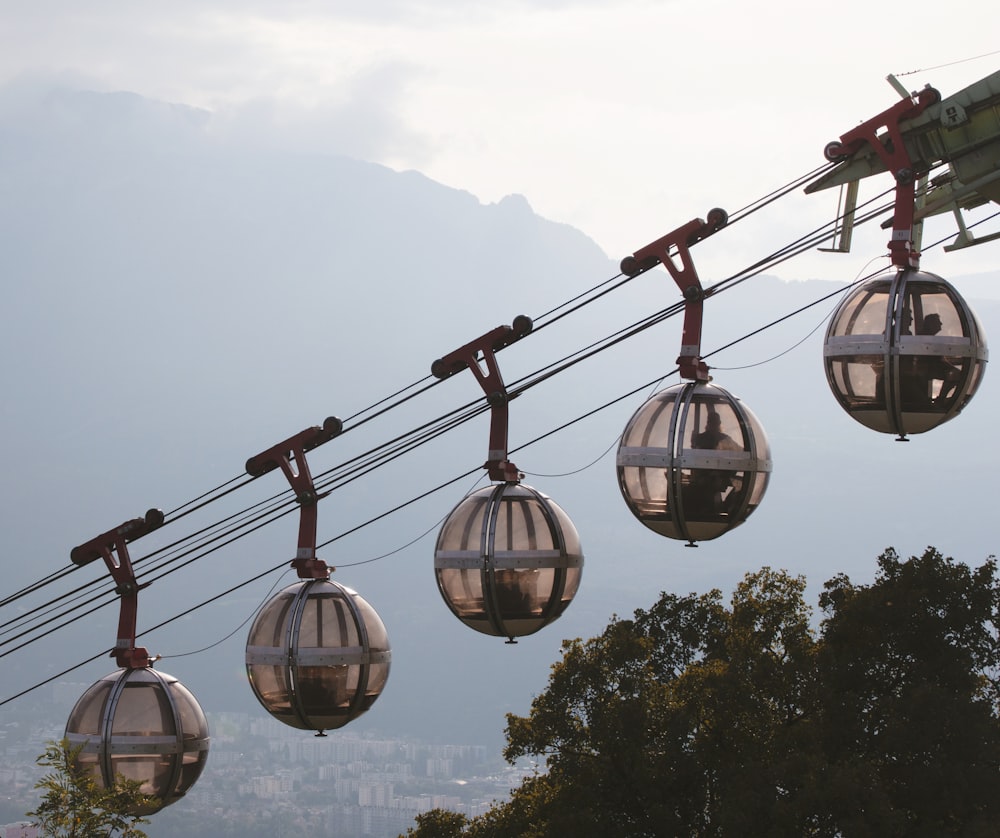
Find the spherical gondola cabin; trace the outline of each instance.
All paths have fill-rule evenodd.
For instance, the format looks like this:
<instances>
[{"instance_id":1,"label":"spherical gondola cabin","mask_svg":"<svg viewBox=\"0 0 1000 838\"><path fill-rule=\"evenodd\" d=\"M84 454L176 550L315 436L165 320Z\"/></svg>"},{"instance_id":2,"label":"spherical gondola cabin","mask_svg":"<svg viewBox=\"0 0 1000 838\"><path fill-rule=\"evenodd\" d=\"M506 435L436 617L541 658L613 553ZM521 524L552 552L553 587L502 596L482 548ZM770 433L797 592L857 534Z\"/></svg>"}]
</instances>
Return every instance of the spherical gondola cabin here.
<instances>
[{"instance_id":1,"label":"spherical gondola cabin","mask_svg":"<svg viewBox=\"0 0 1000 838\"><path fill-rule=\"evenodd\" d=\"M618 485L629 508L638 520L656 533L672 538L694 542L715 539L744 522L759 504L765 493L772 467L770 449L764 430L752 412L724 389L705 382L693 381L669 387L649 399L632 417L623 433L617 456Z\"/></svg>"},{"instance_id":2,"label":"spherical gondola cabin","mask_svg":"<svg viewBox=\"0 0 1000 838\"><path fill-rule=\"evenodd\" d=\"M390 669L391 653L386 627L372 606L354 591L327 578L301 581L285 588L269 600L260 611L250 631L246 649L246 668L252 688L261 705L275 718L291 727L319 732L339 728L366 712L378 698L386 684Z\"/></svg>"},{"instance_id":3,"label":"spherical gondola cabin","mask_svg":"<svg viewBox=\"0 0 1000 838\"><path fill-rule=\"evenodd\" d=\"M120 669L92 685L76 703L66 724L65 737L73 747L82 746L77 758L78 766L90 772L96 781L107 789L113 786L118 775L141 782L140 793L156 798L153 804L132 814L149 815L180 799L195 782L203 770L209 752L209 733L206 717L192 694L175 677L146 667Z\"/></svg>"},{"instance_id":4,"label":"spherical gondola cabin","mask_svg":"<svg viewBox=\"0 0 1000 838\"><path fill-rule=\"evenodd\" d=\"M559 618L576 594L580 581L584 559L578 534L567 514L545 494L523 483L498 483L467 495L448 516L439 533L435 550L435 575L441 595L451 611L466 625L489 636L507 637L510 644L515 638L532 634Z\"/></svg>"},{"instance_id":5,"label":"spherical gondola cabin","mask_svg":"<svg viewBox=\"0 0 1000 838\"><path fill-rule=\"evenodd\" d=\"M904 439L906 435L927 432L957 415L975 394L983 375L988 354L980 322L958 292L944 279L928 272L906 269L881 274L850 292L832 315L825 338L824 361L826 376L832 392L847 413L866 427Z\"/></svg>"}]
</instances>

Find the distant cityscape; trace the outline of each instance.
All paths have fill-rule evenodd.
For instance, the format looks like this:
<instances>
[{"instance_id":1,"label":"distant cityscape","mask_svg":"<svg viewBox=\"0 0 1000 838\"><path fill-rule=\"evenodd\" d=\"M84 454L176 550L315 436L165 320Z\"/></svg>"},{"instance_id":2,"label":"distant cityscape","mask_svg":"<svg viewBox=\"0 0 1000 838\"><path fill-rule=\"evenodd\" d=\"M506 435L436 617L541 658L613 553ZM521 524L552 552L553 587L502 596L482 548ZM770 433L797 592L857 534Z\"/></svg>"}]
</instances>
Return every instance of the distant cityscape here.
<instances>
[{"instance_id":1,"label":"distant cityscape","mask_svg":"<svg viewBox=\"0 0 1000 838\"><path fill-rule=\"evenodd\" d=\"M205 771L185 797L152 816L142 829L152 838L234 835L249 838L257 836L348 836L360 838L394 838L415 825L415 815L440 807L473 817L488 810L495 801L505 799L531 768L511 767L481 744L445 744L351 732L350 726L321 737L286 726L264 713L206 712L210 724L211 748ZM58 684L51 687L48 699L6 711L0 721L0 838L36 838L24 815L37 805L39 793L34 787L44 770L35 763L48 741L61 739L64 727L44 712L45 703L56 707L55 693L82 694L84 684Z\"/></svg>"}]
</instances>

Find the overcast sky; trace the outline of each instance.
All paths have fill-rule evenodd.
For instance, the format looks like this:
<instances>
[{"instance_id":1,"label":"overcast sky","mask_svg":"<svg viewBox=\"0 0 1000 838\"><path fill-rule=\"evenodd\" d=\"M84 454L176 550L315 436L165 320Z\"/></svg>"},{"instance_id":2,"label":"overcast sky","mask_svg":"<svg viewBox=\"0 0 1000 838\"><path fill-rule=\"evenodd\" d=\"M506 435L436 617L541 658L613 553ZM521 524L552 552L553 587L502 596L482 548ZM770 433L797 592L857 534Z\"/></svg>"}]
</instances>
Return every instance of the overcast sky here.
<instances>
[{"instance_id":1,"label":"overcast sky","mask_svg":"<svg viewBox=\"0 0 1000 838\"><path fill-rule=\"evenodd\" d=\"M38 0L5 4L0 22L0 81L40 77L100 90L122 90L211 110L211 131L245 141L343 153L401 169L416 169L443 183L472 192L486 204L513 192L524 194L538 214L582 229L616 260L716 205L734 211L822 164L823 145L897 101L884 77L893 72L912 90L930 83L946 96L996 70L1000 6L916 1L903 5L848 1L826 7L790 0L769 3L552 0L547 2L411 0L210 0L163 3ZM837 195L826 193L780 202L759 224L727 230L725 243L700 261L703 280L733 273L834 216ZM876 229L855 238L855 255L804 257L777 271L786 278L855 278L871 258L885 252L886 233ZM946 276L994 269L996 249L990 245L924 259L924 268ZM925 242L947 234L950 222L941 220Z\"/></svg>"}]
</instances>

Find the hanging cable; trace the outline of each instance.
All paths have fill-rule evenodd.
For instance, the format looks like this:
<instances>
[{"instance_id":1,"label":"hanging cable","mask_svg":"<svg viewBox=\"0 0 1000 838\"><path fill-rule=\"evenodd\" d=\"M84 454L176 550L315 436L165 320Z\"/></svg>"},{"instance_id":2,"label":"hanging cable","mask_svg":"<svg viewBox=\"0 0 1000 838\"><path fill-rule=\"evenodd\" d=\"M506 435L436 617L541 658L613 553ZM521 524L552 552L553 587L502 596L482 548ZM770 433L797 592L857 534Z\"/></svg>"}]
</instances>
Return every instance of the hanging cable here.
<instances>
[{"instance_id":1,"label":"hanging cable","mask_svg":"<svg viewBox=\"0 0 1000 838\"><path fill-rule=\"evenodd\" d=\"M325 484L332 489L341 487L473 418L488 408L471 403L446 415L445 419L434 420L375 449L324 473L329 476ZM162 572L163 577L288 514L295 509L294 501L286 491L264 502L274 504L268 511L255 515L245 511L195 533L203 539L198 545L168 560L174 562L185 557L189 559L178 567L166 571L167 563L151 568L151 572ZM576 352L520 380L518 392L522 392L588 358L661 322L679 311L683 304L666 308ZM813 246L816 232L806 236L710 289L716 294ZM549 325L588 304L602 298L626 283L622 282L608 287L622 276L619 274L546 313L543 318L577 303L571 310L564 312L543 325ZM252 481L241 475L174 509L175 520L207 505L217 499L233 492ZM354 415L373 414L351 427L356 427L381 415L441 382L437 381L396 401L392 400L427 381L426 377L409 387L404 388ZM66 572L75 572L79 568L72 567L27 587L0 602L2 606L35 592L57 580ZM456 481L452 480L428 492L373 518L348 532L354 532ZM532 444L575 423L588 416L638 392L633 391L528 443ZM822 301L820 300L772 323L711 353L719 352ZM886 207L879 207L862 216L856 223L863 223L885 213ZM192 540L195 536L188 536L144 558L148 560L158 554ZM796 186L779 189L759 202L762 207ZM227 529L222 529L226 521L243 516L239 523ZM760 207L750 204L740 217L744 217ZM98 600L99 596L87 600L79 609ZM325 543L330 543L348 534L344 533ZM89 583L76 590L81 591L93 583ZM65 612L56 619L61 619L71 612ZM650 384L645 384L637 390L645 389ZM825 225L821 237L826 238ZM385 404L389 406L371 413Z\"/></svg>"},{"instance_id":2,"label":"hanging cable","mask_svg":"<svg viewBox=\"0 0 1000 838\"><path fill-rule=\"evenodd\" d=\"M651 382L647 382L636 388L542 434L511 450L510 453L515 453L539 442L570 427L575 424L635 395L662 380L662 376ZM557 371L567 368L605 348L612 346L657 322L679 312L676 306L663 310L650 318L645 318L631 329L626 329L616 333L617 337L599 345L595 344L590 345L597 348L585 353L580 357L567 360ZM446 487L475 473L479 469L473 469L434 487L409 500L395 506L381 514L337 535L318 546L326 546L390 515ZM844 293L844 289L839 289L826 295L732 341L708 353L703 357L707 358L732 347L776 325L833 297ZM286 567L286 562L283 563L228 589L181 613L158 624L145 632L147 634L165 626L184 616L221 598L278 570ZM434 438L450 428L470 419L487 409L484 405L481 409L460 409L448 415L459 413L464 410L464 414L454 419L452 425L438 428L432 428L433 423L427 423L420 428L427 431L426 439ZM59 677L98 659L106 652L90 658L15 695L0 701L0 707ZM293 510L294 506L286 510L278 513L253 527L240 532L232 538L205 551L198 558L223 547ZM525 377L517 393L522 392L551 377L556 374L551 368L547 368L535 377ZM402 448L393 453L392 460L411 449ZM160 578L180 568L173 568L162 574ZM266 513L254 519L254 523L266 517ZM666 375L677 373L676 369ZM403 439L406 435L401 435L397 440ZM397 550L385 555L393 555ZM855 284L869 277L860 280L856 280ZM191 559L187 564L196 559ZM874 213L869 217L875 217Z\"/></svg>"},{"instance_id":3,"label":"hanging cable","mask_svg":"<svg viewBox=\"0 0 1000 838\"><path fill-rule=\"evenodd\" d=\"M624 278L625 282L629 281L632 277L625 277L619 272L618 274L575 296L552 309L533 318L533 320L536 324L540 321L573 304L581 300L586 298L591 294L620 279Z\"/></svg>"},{"instance_id":4,"label":"hanging cable","mask_svg":"<svg viewBox=\"0 0 1000 838\"><path fill-rule=\"evenodd\" d=\"M837 164L833 162L827 162L781 187L730 214L727 226L739 222L788 194L797 190L810 181L835 168Z\"/></svg>"},{"instance_id":5,"label":"hanging cable","mask_svg":"<svg viewBox=\"0 0 1000 838\"><path fill-rule=\"evenodd\" d=\"M949 67L968 62L994 56L1000 54L1000 50L995 50L984 54L956 60L951 62L926 68L908 71L894 74L901 77L911 75L922 72L928 72Z\"/></svg>"},{"instance_id":6,"label":"hanging cable","mask_svg":"<svg viewBox=\"0 0 1000 838\"><path fill-rule=\"evenodd\" d=\"M215 544L207 549L191 549L178 553L167 561L151 569L154 579L162 578L256 530L294 511L295 502L286 491L258 505L270 504L264 511L247 518L230 528L216 532L201 545ZM334 476L322 482L323 489L331 491L341 487L385 463L473 418L488 409L485 404L470 403L445 416L459 415L443 423L427 423L417 429L423 437L414 439L412 432L406 443L386 452L377 461L366 463L363 471L336 476L336 468L323 474ZM522 380L515 392L522 392L599 352L624 340L680 311L684 304L676 304L642 320L628 329L622 330L598 345L593 344L575 356L569 356L559 366L546 368L534 376ZM378 520L426 496L421 495L334 538L328 544ZM39 639L68 624L63 623L33 639ZM66 615L60 614L43 623L43 627ZM165 569L168 564L175 564L182 559L188 559L175 567ZM77 608L91 604L98 598L92 598ZM451 484L454 480L435 488L432 492ZM8 642L25 637L24 632ZM404 440L407 435L402 435L392 442ZM150 556L135 560L136 565ZM648 382L639 389L649 387ZM279 500L286 495L286 501Z\"/></svg>"},{"instance_id":7,"label":"hanging cable","mask_svg":"<svg viewBox=\"0 0 1000 838\"><path fill-rule=\"evenodd\" d=\"M969 230L973 229L983 224L1000 216L1000 211L998 211L973 223L966 225L966 229ZM928 250L941 245L949 239L951 238L951 233L950 235L942 238L932 244L927 246L926 250Z\"/></svg>"},{"instance_id":8,"label":"hanging cable","mask_svg":"<svg viewBox=\"0 0 1000 838\"><path fill-rule=\"evenodd\" d=\"M246 477L246 475L238 475L199 496L166 513L164 517L182 517L202 507L198 502L210 497L214 500L227 494L239 487L239 486L227 489L234 483ZM186 510L192 506L190 510L182 512L182 510Z\"/></svg>"},{"instance_id":9,"label":"hanging cable","mask_svg":"<svg viewBox=\"0 0 1000 838\"><path fill-rule=\"evenodd\" d=\"M104 657L108 657L113 653L114 649L108 649L47 678L18 693L0 701L0 707L12 702L21 697L66 675L91 663Z\"/></svg>"},{"instance_id":10,"label":"hanging cable","mask_svg":"<svg viewBox=\"0 0 1000 838\"><path fill-rule=\"evenodd\" d=\"M590 290L579 295L539 316L541 321L559 311L563 311L558 316L537 325L535 331L542 329L594 302L624 285L632 279L619 274L600 283ZM427 376L401 389L354 414L351 418L366 417L344 429L346 433L398 407L441 382L436 380L414 392L410 392L428 380ZM197 511L242 487L253 480L245 475L239 475L177 507L166 515L165 526ZM757 200L738 212L736 220L743 218L791 191L828 168L832 164L825 164ZM35 585L24 590L24 595L35 590ZM37 585L45 586L50 580L45 580ZM78 568L72 567L66 570L70 573ZM5 600L0 602L0 607L6 604ZM605 287L614 283L611 288ZM17 594L9 600L17 598Z\"/></svg>"},{"instance_id":11,"label":"hanging cable","mask_svg":"<svg viewBox=\"0 0 1000 838\"><path fill-rule=\"evenodd\" d=\"M449 516L449 513L439 519L421 534L410 541L386 553L376 557L355 562L337 564L337 569L351 568L376 562L392 556L404 550L417 543L432 532L438 529ZM468 495L483 479L487 475L481 474L472 485L472 487L464 493ZM414 502L423 498L423 496L414 499Z\"/></svg>"},{"instance_id":12,"label":"hanging cable","mask_svg":"<svg viewBox=\"0 0 1000 838\"><path fill-rule=\"evenodd\" d=\"M263 606L267 604L271 596L282 580L292 569L286 566L285 573L281 574L255 608L236 628L220 639L209 645L193 651L158 656L162 659L168 659L192 656L207 651L220 645L233 636L257 615ZM235 588L213 597L212 602L238 589L257 580L262 577L255 577ZM194 610L194 608L178 616L186 616ZM199 608L208 603L203 603L195 608ZM273 571L268 571L263 575L267 575Z\"/></svg>"},{"instance_id":13,"label":"hanging cable","mask_svg":"<svg viewBox=\"0 0 1000 838\"><path fill-rule=\"evenodd\" d=\"M621 438L619 434L605 450L596 458L587 464L579 468L567 472L555 473L546 473L525 471L524 474L531 477L558 478L573 476L582 473L595 465L610 453Z\"/></svg>"},{"instance_id":14,"label":"hanging cable","mask_svg":"<svg viewBox=\"0 0 1000 838\"><path fill-rule=\"evenodd\" d=\"M756 368L767 364L795 350L800 346L825 324L836 309L836 305L826 312L821 320L800 339L776 355L761 361L746 365L731 367L712 366L712 370L732 371ZM883 271L878 271L862 275L873 262L877 261L884 257L877 257L870 260L865 267L851 283L831 294L831 297L842 297L858 285L875 277ZM810 307L824 301L821 299L809 305ZM791 316L799 312L793 312Z\"/></svg>"},{"instance_id":15,"label":"hanging cable","mask_svg":"<svg viewBox=\"0 0 1000 838\"><path fill-rule=\"evenodd\" d=\"M69 565L42 579L28 585L13 594L9 595L0 601L0 608L9 605L26 596L48 586L59 580L69 573L80 569L73 565Z\"/></svg>"},{"instance_id":16,"label":"hanging cable","mask_svg":"<svg viewBox=\"0 0 1000 838\"><path fill-rule=\"evenodd\" d=\"M428 423L407 434L402 435L379 447L384 450L389 445L400 444L373 460L365 463L365 457L376 455L379 449L374 449L347 462L355 464L355 471L341 474L339 478L331 477L323 482L324 489L339 488L405 453L420 444L436 437L487 409L485 405L478 405L474 402L446 414L444 425L441 419ZM681 310L684 303L678 303L644 318L631 326L616 333L602 341L596 342L531 376L526 377L515 384L516 392L521 392L542 382L586 359L659 323ZM179 567L183 567L246 534L289 513L295 508L290 493L286 490L270 500L285 506L284 511L269 517L270 513L266 511L260 515L246 518L244 523L223 531L218 536L206 537L205 543L210 544L217 541L223 541L220 545L204 550L188 549L167 560L171 563L187 558ZM757 270L764 270L773 260L773 255L768 259L761 260L756 264ZM319 477L334 475L347 464L342 465L323 473ZM811 241L811 235L799 239L800 247L808 247ZM801 251L785 248L776 253L786 256ZM736 275L741 282L750 275L747 270ZM453 423L446 418L457 414L459 418ZM163 573L163 565L159 565L152 570ZM720 291L731 279L719 284ZM213 528L206 528L195 534L199 535ZM422 442L417 434L426 432ZM137 565L151 556L136 560ZM191 535L181 541L191 540ZM873 213L865 218L875 217Z\"/></svg>"},{"instance_id":17,"label":"hanging cable","mask_svg":"<svg viewBox=\"0 0 1000 838\"><path fill-rule=\"evenodd\" d=\"M375 461L364 464L365 457L376 455L379 449L374 449L320 475L324 489L339 488L410 450L410 446L422 444L417 435L429 431L422 441L428 441L487 409L484 405L473 402L447 414L442 425L441 419L428 423L409 433L400 436L379 447L383 449L399 443L396 448L390 448ZM682 301L646 317L636 323L553 364L532 376L526 377L513 385L517 392L533 387L582 361L659 323L683 309ZM287 490L270 500L286 498L284 512L268 518L268 512L245 519L245 523L223 531L220 535L206 538L207 544L222 540L227 545L241 533L246 534L292 511L295 503ZM180 566L183 567L215 550L218 546L206 550L197 551L192 548L181 552L168 561L172 563L187 558ZM355 470L334 478L338 470L353 462ZM763 271L770 262L764 259L757 263ZM459 414L458 421L451 425L448 417ZM152 557L148 556L135 560L136 566ZM162 573L162 564L153 569ZM176 542L161 551L182 543ZM195 535L200 535L207 530L201 530ZM181 541L190 541L190 535ZM252 526L262 519L263 523Z\"/></svg>"},{"instance_id":18,"label":"hanging cable","mask_svg":"<svg viewBox=\"0 0 1000 838\"><path fill-rule=\"evenodd\" d=\"M478 472L480 468L474 468L438 485L431 489L368 520L322 543L317 545L317 549L328 545L360 530L400 510L409 506L450 485Z\"/></svg>"},{"instance_id":19,"label":"hanging cable","mask_svg":"<svg viewBox=\"0 0 1000 838\"><path fill-rule=\"evenodd\" d=\"M539 316L535 331L539 331L625 285L635 277L624 277L619 274L606 280ZM344 430L348 432L400 406L441 382L436 380L414 392L404 395L430 378L426 376L357 412L351 418L364 418ZM242 474L168 512L166 524L172 523L216 501L254 480ZM837 165L833 162L825 164L793 180L740 209L730 217L730 225L747 217ZM817 233L813 233L730 278L727 282L741 282L814 246ZM56 580L51 577L1 601L0 607ZM855 227L879 214L878 209L862 219L856 219ZM718 293L725 286L715 286L713 293ZM563 312L549 320L544 320L559 311ZM73 572L79 568L71 567L64 572ZM610 289L605 286L615 283Z\"/></svg>"}]
</instances>

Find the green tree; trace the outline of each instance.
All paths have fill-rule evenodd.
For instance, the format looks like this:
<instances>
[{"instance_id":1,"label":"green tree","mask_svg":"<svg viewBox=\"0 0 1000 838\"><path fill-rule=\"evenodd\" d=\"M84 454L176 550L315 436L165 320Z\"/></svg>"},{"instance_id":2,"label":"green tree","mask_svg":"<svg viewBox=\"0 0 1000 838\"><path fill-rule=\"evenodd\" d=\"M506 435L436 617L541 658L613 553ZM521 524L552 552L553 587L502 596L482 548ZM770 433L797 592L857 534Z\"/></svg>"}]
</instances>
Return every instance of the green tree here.
<instances>
[{"instance_id":1,"label":"green tree","mask_svg":"<svg viewBox=\"0 0 1000 838\"><path fill-rule=\"evenodd\" d=\"M423 838L450 838L450 836L459 835L467 823L467 819L464 815L440 809L435 809L416 816L417 828L408 829L407 836L419 834Z\"/></svg>"},{"instance_id":2,"label":"green tree","mask_svg":"<svg viewBox=\"0 0 1000 838\"><path fill-rule=\"evenodd\" d=\"M637 610L631 620L614 619L599 637L565 642L545 691L534 699L528 716L507 715L507 760L543 756L548 770L529 778L485 815L432 833L411 829L414 838L526 838L549 836L802 835L825 836L995 834L1000 808L1000 702L997 630L1000 592L992 559L975 571L930 549L904 562L891 549L881 556L874 583L860 587L841 574L828 582L820 599L824 619L814 631L804 596L806 580L766 568L743 579L726 606L717 590L703 596L663 594L649 610Z\"/></svg>"},{"instance_id":3,"label":"green tree","mask_svg":"<svg viewBox=\"0 0 1000 838\"><path fill-rule=\"evenodd\" d=\"M36 783L35 788L43 792L38 808L26 814L38 823L44 835L59 838L104 838L109 835L124 838L145 838L146 833L138 829L136 825L148 823L146 819L132 813L156 803L154 799L140 792L141 782L119 776L113 788L106 788L98 783L90 772L78 765L77 758L84 745L74 747L64 738L58 742L48 741L45 753L38 757L37 764L50 770Z\"/></svg>"},{"instance_id":4,"label":"green tree","mask_svg":"<svg viewBox=\"0 0 1000 838\"><path fill-rule=\"evenodd\" d=\"M921 556L902 561L893 549L880 556L878 577L871 586L855 586L843 575L828 582L819 601L826 615L819 670L823 679L822 708L826 722L823 746L830 792L825 801L828 822L844 825L878 825L880 834L930 835L995 835L1000 815L998 777L1000 758L997 712L1000 701L998 630L1000 597L994 560L974 570L929 548Z\"/></svg>"}]
</instances>

